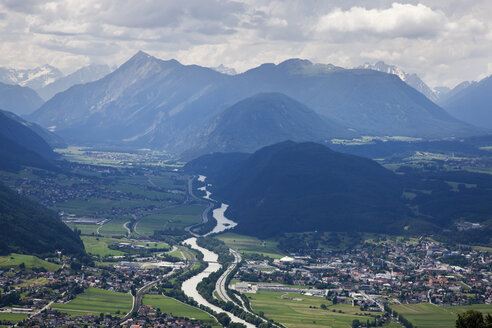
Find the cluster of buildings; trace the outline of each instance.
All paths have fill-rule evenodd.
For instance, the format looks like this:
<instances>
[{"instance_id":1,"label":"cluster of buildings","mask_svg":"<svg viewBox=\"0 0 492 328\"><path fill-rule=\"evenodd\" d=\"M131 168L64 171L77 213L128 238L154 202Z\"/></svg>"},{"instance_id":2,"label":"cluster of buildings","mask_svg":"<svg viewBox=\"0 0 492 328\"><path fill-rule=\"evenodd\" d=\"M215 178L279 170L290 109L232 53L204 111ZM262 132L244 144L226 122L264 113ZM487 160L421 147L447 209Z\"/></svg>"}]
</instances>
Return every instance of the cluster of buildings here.
<instances>
[{"instance_id":1,"label":"cluster of buildings","mask_svg":"<svg viewBox=\"0 0 492 328\"><path fill-rule=\"evenodd\" d=\"M311 254L300 256L295 255L272 261L250 261L240 269L236 276L242 282L232 287L243 292L254 292L258 290L273 290L304 293L312 290L314 295L358 305L362 304L380 308L384 300L393 303L418 303L425 302L440 305L467 305L477 303L485 303L492 304L492 258L489 252L465 248L451 249L429 240L389 240L367 243L362 248L345 251L335 251L313 250ZM296 288L297 284L305 288ZM305 286L311 288L306 291Z\"/></svg>"},{"instance_id":2,"label":"cluster of buildings","mask_svg":"<svg viewBox=\"0 0 492 328\"><path fill-rule=\"evenodd\" d=\"M156 309L150 305L146 305L140 307L137 314L134 317L129 319L122 324L121 327L130 328L151 328L149 327L158 328L170 327L177 328L197 328L204 327L197 321L189 318L173 316L172 314L168 314L161 312L161 309Z\"/></svg>"}]
</instances>

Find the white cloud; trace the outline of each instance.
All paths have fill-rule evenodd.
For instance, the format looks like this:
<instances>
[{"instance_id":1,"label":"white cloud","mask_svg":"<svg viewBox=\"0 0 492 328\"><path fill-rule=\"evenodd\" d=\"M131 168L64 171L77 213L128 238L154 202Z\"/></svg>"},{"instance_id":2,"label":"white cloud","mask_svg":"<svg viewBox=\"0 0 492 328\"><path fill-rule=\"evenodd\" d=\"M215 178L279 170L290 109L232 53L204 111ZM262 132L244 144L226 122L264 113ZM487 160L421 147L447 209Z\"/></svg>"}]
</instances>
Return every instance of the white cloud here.
<instances>
[{"instance_id":1,"label":"white cloud","mask_svg":"<svg viewBox=\"0 0 492 328\"><path fill-rule=\"evenodd\" d=\"M332 33L351 34L360 37L365 35L369 35L390 38L400 37L409 38L429 38L435 36L443 28L443 24L447 20L443 12L431 10L433 9L421 4L415 5L407 4L393 3L390 8L380 9L368 9L361 7L353 7L348 10L344 11L338 8L325 15L321 16L315 28L317 32L332 34Z\"/></svg>"},{"instance_id":2,"label":"white cloud","mask_svg":"<svg viewBox=\"0 0 492 328\"><path fill-rule=\"evenodd\" d=\"M241 71L265 62L277 62L293 57L301 57L317 62L353 67L368 61L383 60L418 74L431 85L447 84L452 85L461 81L475 79L490 71L488 66L492 59L492 23L489 18L492 7L491 0L464 1L460 0L382 0L374 1L352 0L311 0L307 1L289 0L141 0L0 0L0 66L19 67L33 67L47 63L69 72L91 62L112 64L120 64L140 49L164 59L176 58L184 63L208 66L227 65Z\"/></svg>"}]
</instances>

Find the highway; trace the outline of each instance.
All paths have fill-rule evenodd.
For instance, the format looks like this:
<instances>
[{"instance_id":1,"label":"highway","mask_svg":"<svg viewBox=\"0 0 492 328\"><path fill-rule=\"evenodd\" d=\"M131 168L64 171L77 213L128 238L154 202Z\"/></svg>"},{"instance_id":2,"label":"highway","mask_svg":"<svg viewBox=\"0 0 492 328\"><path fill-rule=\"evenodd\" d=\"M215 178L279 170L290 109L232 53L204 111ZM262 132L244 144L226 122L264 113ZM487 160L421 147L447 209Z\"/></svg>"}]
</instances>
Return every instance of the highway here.
<instances>
[{"instance_id":1,"label":"highway","mask_svg":"<svg viewBox=\"0 0 492 328\"><path fill-rule=\"evenodd\" d=\"M241 262L241 256L239 253L232 249L230 249L231 254L235 257L235 259L233 263L229 265L229 266L225 272L220 276L216 283L216 286L215 291L216 289L218 295L223 301L237 303L232 300L227 293L226 286L227 277L231 274L232 271L236 268L237 264ZM242 304L238 304L238 305L242 307Z\"/></svg>"}]
</instances>

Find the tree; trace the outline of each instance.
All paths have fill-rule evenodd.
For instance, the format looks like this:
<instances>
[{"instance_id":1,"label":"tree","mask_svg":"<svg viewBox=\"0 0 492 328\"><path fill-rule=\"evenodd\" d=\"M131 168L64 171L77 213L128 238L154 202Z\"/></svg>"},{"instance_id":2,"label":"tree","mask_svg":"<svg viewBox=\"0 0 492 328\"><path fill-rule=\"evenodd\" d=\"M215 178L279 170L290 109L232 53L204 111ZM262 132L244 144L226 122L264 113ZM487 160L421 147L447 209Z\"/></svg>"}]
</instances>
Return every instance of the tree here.
<instances>
[{"instance_id":1,"label":"tree","mask_svg":"<svg viewBox=\"0 0 492 328\"><path fill-rule=\"evenodd\" d=\"M360 321L358 319L354 319L356 320L353 320L352 324L352 328L356 328L360 327Z\"/></svg>"},{"instance_id":2,"label":"tree","mask_svg":"<svg viewBox=\"0 0 492 328\"><path fill-rule=\"evenodd\" d=\"M487 328L492 327L492 317L488 314L485 321L483 315L481 312L473 310L468 310L462 314L458 314L456 322L456 328Z\"/></svg>"}]
</instances>

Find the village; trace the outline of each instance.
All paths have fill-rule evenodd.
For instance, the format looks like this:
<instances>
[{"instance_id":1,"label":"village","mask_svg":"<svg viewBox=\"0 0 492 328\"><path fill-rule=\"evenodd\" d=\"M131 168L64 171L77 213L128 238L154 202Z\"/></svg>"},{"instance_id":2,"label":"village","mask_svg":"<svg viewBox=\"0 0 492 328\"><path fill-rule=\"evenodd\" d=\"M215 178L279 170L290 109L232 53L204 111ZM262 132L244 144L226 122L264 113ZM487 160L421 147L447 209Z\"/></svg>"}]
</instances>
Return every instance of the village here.
<instances>
[{"instance_id":1,"label":"village","mask_svg":"<svg viewBox=\"0 0 492 328\"><path fill-rule=\"evenodd\" d=\"M293 255L273 260L247 261L235 276L238 281L231 287L242 293L254 293L259 290L287 292L318 296L337 302L344 302L371 310L379 311L385 302L392 304L414 304L423 302L445 306L480 304L492 304L492 260L489 252L467 248L452 250L434 242L426 240L412 241L397 241L389 240L372 244L364 244L364 247L344 252L337 251L313 250L310 255Z\"/></svg>"}]
</instances>

